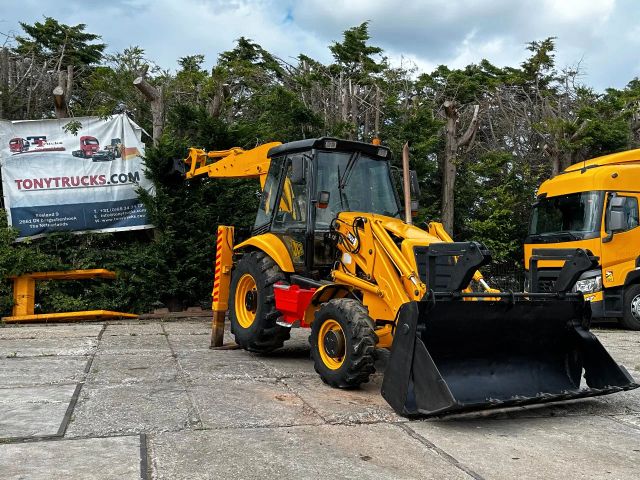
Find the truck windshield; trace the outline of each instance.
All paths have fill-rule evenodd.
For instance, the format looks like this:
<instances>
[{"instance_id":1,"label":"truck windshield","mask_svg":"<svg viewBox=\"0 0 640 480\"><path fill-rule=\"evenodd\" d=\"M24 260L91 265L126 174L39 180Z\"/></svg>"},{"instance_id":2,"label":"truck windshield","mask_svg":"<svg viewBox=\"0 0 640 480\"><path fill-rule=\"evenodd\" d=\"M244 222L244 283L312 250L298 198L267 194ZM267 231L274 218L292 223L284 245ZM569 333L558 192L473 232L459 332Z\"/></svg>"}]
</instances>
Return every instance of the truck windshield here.
<instances>
[{"instance_id":1,"label":"truck windshield","mask_svg":"<svg viewBox=\"0 0 640 480\"><path fill-rule=\"evenodd\" d=\"M601 222L603 199L603 192L581 192L572 194L542 198L535 204L532 212L529 235L532 242L553 242L579 240L599 236Z\"/></svg>"},{"instance_id":2,"label":"truck windshield","mask_svg":"<svg viewBox=\"0 0 640 480\"><path fill-rule=\"evenodd\" d=\"M317 154L318 175L317 192L326 191L330 193L329 206L325 209L317 209L316 226L320 228L327 227L333 218L341 211L351 211L382 214L386 216L399 217L399 205L393 185L388 161L371 157L359 152L332 152L322 151Z\"/></svg>"}]
</instances>

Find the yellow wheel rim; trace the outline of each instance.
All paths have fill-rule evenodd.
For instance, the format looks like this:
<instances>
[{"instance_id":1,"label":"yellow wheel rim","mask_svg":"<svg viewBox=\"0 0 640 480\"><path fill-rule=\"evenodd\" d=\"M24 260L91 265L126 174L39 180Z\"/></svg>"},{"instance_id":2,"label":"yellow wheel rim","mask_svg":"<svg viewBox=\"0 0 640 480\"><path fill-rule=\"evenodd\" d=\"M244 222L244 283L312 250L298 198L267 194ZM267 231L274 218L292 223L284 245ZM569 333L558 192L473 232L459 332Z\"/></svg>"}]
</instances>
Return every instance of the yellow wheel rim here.
<instances>
[{"instance_id":1,"label":"yellow wheel rim","mask_svg":"<svg viewBox=\"0 0 640 480\"><path fill-rule=\"evenodd\" d=\"M234 307L237 320L242 328L249 328L255 320L257 307L257 292L256 283L253 277L247 273L240 278L237 284L235 295Z\"/></svg>"},{"instance_id":2,"label":"yellow wheel rim","mask_svg":"<svg viewBox=\"0 0 640 480\"><path fill-rule=\"evenodd\" d=\"M335 338L341 339L344 347L346 343L344 332L340 324L335 319L326 319L320 327L317 340L319 353L323 363L327 367L332 370L337 370L343 365L345 358L345 353L331 355L326 349L332 350L331 345L327 345L327 335L335 335Z\"/></svg>"}]
</instances>

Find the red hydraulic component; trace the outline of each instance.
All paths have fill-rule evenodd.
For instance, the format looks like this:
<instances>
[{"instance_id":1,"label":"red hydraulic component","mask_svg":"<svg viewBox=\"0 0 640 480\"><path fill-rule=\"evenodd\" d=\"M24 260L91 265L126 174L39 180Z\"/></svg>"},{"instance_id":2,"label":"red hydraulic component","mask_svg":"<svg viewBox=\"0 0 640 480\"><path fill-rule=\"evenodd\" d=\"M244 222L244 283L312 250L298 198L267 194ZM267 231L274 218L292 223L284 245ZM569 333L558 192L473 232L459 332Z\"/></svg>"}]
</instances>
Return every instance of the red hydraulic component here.
<instances>
[{"instance_id":1,"label":"red hydraulic component","mask_svg":"<svg viewBox=\"0 0 640 480\"><path fill-rule=\"evenodd\" d=\"M316 290L315 288L307 289L301 288L297 285L289 285L282 283L275 283L274 290L276 309L282 313L283 317L278 323L289 326L293 326L294 322L300 321L300 327L309 327L309 323L304 323L304 313L310 302L313 295Z\"/></svg>"}]
</instances>

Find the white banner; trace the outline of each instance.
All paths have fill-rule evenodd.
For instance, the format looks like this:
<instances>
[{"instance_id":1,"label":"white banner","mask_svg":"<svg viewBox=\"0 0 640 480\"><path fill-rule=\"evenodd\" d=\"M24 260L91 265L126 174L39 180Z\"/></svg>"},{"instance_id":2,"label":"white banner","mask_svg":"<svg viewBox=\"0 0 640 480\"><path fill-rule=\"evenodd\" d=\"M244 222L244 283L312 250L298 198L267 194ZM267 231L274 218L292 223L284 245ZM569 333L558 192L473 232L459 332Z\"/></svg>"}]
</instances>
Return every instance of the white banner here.
<instances>
[{"instance_id":1,"label":"white banner","mask_svg":"<svg viewBox=\"0 0 640 480\"><path fill-rule=\"evenodd\" d=\"M108 232L152 228L147 219L146 212L136 193L136 188L141 187L153 193L153 184L145 177L142 157L145 148L141 140L141 129L126 114L112 116L107 121L94 116L70 119L27 121L0 121L0 161L4 199L10 225L19 230L21 239L59 231L89 231ZM71 121L80 121L81 127L75 136L62 129Z\"/></svg>"}]
</instances>

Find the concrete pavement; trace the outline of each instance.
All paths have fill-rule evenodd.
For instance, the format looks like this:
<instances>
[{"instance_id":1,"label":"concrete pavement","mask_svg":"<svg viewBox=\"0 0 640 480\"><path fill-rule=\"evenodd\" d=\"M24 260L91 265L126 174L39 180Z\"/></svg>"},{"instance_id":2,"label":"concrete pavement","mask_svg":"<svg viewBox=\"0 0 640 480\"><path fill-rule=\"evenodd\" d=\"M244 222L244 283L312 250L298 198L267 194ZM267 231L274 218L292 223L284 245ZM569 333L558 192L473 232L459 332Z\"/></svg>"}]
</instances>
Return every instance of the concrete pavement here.
<instances>
[{"instance_id":1,"label":"concrete pavement","mask_svg":"<svg viewBox=\"0 0 640 480\"><path fill-rule=\"evenodd\" d=\"M334 390L322 384L309 360L308 331L296 330L285 348L266 357L239 351L209 351L209 323L203 320L123 322L0 327L0 477L4 479L95 479L332 478L509 479L514 478L637 479L640 462L640 392L635 391L563 404L411 422L395 414L379 394L382 376L377 373L370 383L355 391ZM640 333L613 329L594 330L616 360L626 365L635 377L640 379Z\"/></svg>"}]
</instances>

